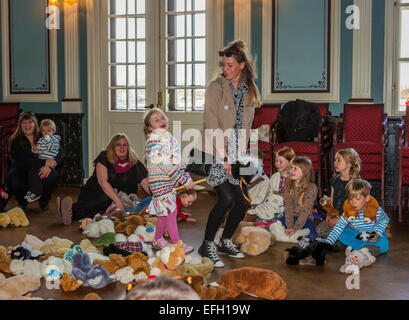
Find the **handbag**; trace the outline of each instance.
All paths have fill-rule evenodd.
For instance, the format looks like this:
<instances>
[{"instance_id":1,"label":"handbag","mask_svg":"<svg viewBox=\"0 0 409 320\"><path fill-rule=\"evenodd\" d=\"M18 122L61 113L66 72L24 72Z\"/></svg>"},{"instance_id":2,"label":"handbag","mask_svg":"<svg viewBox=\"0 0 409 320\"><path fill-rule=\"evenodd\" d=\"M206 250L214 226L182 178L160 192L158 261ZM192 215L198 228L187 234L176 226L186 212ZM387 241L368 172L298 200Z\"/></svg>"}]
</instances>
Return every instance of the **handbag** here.
<instances>
[{"instance_id":1,"label":"handbag","mask_svg":"<svg viewBox=\"0 0 409 320\"><path fill-rule=\"evenodd\" d=\"M214 157L211 155L196 148L193 148L190 152L189 154L189 158L188 163L186 167L186 170L190 173L192 173L205 177L209 175L210 169L214 161Z\"/></svg>"}]
</instances>

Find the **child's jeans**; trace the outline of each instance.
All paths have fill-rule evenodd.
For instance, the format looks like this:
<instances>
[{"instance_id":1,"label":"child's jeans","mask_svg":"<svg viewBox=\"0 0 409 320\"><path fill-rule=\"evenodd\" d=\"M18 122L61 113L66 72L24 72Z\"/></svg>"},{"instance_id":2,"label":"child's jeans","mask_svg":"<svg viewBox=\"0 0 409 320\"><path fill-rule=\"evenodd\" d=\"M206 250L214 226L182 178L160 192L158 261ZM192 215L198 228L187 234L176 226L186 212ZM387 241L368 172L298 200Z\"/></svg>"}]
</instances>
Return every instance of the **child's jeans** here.
<instances>
[{"instance_id":1,"label":"child's jeans","mask_svg":"<svg viewBox=\"0 0 409 320\"><path fill-rule=\"evenodd\" d=\"M308 228L310 231L309 235L306 237L313 241L317 236L317 235L314 224L312 220L308 218L305 224L302 229ZM284 215L278 219L287 230L287 227L285 221L285 215ZM294 217L294 222L296 222L298 218L299 217Z\"/></svg>"}]
</instances>

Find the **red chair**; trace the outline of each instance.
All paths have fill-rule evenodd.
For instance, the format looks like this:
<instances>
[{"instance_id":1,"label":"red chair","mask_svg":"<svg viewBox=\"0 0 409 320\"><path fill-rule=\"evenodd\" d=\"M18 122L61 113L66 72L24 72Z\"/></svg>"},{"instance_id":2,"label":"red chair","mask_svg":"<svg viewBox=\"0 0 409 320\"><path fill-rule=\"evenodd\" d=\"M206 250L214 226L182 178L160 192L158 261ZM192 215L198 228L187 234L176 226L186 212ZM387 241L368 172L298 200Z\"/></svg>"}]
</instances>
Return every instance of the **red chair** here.
<instances>
[{"instance_id":1,"label":"red chair","mask_svg":"<svg viewBox=\"0 0 409 320\"><path fill-rule=\"evenodd\" d=\"M402 196L404 190L404 208L408 207L409 168L409 146L408 142L409 136L408 126L409 122L409 113L407 108L406 113L402 118L402 122L398 127L398 195L397 199L398 215L398 220L400 224L402 221Z\"/></svg>"},{"instance_id":2,"label":"red chair","mask_svg":"<svg viewBox=\"0 0 409 320\"><path fill-rule=\"evenodd\" d=\"M329 192L329 159L330 153L329 151L332 145L332 124L327 120L327 116L330 114L329 110L329 103L323 103L321 104L315 104L319 107L320 112L324 119L319 129L317 139L312 142L299 141L281 142L277 142L277 130L278 126L276 125L274 129L273 140L273 147L274 153L285 146L291 147L297 156L303 156L307 157L312 161L313 167L317 177L318 196L321 197L325 192ZM274 172L276 171L274 166Z\"/></svg>"},{"instance_id":3,"label":"red chair","mask_svg":"<svg viewBox=\"0 0 409 320\"><path fill-rule=\"evenodd\" d=\"M334 153L341 149L348 148L354 148L359 154L361 161L361 170L360 174L363 180L381 180L381 204L384 208L385 168L385 147L387 143L386 126L388 120L384 112L384 104L344 104L344 113L342 116L343 121L336 124L333 140L334 142Z\"/></svg>"},{"instance_id":4,"label":"red chair","mask_svg":"<svg viewBox=\"0 0 409 320\"><path fill-rule=\"evenodd\" d=\"M0 166L1 170L0 177L0 186L4 186L6 183L6 179L9 166L11 160L11 156L9 152L8 143L10 137L16 128L19 116L21 110L18 103L0 103Z\"/></svg>"},{"instance_id":5,"label":"red chair","mask_svg":"<svg viewBox=\"0 0 409 320\"><path fill-rule=\"evenodd\" d=\"M264 162L263 160L264 168L264 172L270 176L272 172L273 157L272 152L273 152L272 145L272 125L275 121L280 110L281 106L280 104L263 104L260 108L256 109L252 129L258 129L264 125L268 125L268 142L260 140L258 142L258 148L264 152Z\"/></svg>"}]
</instances>

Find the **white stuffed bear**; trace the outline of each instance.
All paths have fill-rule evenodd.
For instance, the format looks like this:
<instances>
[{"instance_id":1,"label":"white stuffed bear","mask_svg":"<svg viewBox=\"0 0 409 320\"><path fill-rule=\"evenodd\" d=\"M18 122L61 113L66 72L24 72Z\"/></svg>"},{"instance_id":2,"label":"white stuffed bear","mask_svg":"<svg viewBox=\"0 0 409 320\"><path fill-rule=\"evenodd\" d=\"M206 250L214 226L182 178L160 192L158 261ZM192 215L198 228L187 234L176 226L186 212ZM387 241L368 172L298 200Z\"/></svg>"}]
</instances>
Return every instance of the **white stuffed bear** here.
<instances>
[{"instance_id":1,"label":"white stuffed bear","mask_svg":"<svg viewBox=\"0 0 409 320\"><path fill-rule=\"evenodd\" d=\"M301 237L301 238L305 237L309 235L310 231L309 229L304 229L296 231L293 235L289 236L285 234L285 229L281 222L280 221L276 221L276 222L271 224L268 229L275 236L276 240L276 241L287 242L298 243L297 239Z\"/></svg>"},{"instance_id":2,"label":"white stuffed bear","mask_svg":"<svg viewBox=\"0 0 409 320\"><path fill-rule=\"evenodd\" d=\"M40 268L41 276L45 278L54 274L58 273L62 275L65 272L71 274L72 270L72 266L70 262L68 260L59 258L58 257L50 256L49 258L41 263Z\"/></svg>"},{"instance_id":3,"label":"white stuffed bear","mask_svg":"<svg viewBox=\"0 0 409 320\"><path fill-rule=\"evenodd\" d=\"M370 252L368 248L364 247L358 250L352 250L352 246L348 246L345 251L346 258L345 259L345 264L340 267L340 273L354 273L361 268L372 264L377 260Z\"/></svg>"},{"instance_id":4,"label":"white stuffed bear","mask_svg":"<svg viewBox=\"0 0 409 320\"><path fill-rule=\"evenodd\" d=\"M16 275L33 273L39 277L40 279L41 277L40 266L40 262L37 260L21 260L13 259L11 262L9 267L12 274Z\"/></svg>"},{"instance_id":5,"label":"white stuffed bear","mask_svg":"<svg viewBox=\"0 0 409 320\"><path fill-rule=\"evenodd\" d=\"M110 232L115 233L115 229L113 221L109 219L102 219L102 220L95 222L90 223L85 229L83 232L84 235L91 238L99 238L102 234Z\"/></svg>"},{"instance_id":6,"label":"white stuffed bear","mask_svg":"<svg viewBox=\"0 0 409 320\"><path fill-rule=\"evenodd\" d=\"M134 234L138 236L139 240L146 243L147 242L151 242L154 240L155 234L155 228L151 226L148 226L146 227L142 225L139 225L134 232Z\"/></svg>"},{"instance_id":7,"label":"white stuffed bear","mask_svg":"<svg viewBox=\"0 0 409 320\"><path fill-rule=\"evenodd\" d=\"M118 281L123 284L126 284L132 282L135 278L135 276L133 274L133 268L129 266L127 266L116 271L115 274L117 281Z\"/></svg>"}]
</instances>

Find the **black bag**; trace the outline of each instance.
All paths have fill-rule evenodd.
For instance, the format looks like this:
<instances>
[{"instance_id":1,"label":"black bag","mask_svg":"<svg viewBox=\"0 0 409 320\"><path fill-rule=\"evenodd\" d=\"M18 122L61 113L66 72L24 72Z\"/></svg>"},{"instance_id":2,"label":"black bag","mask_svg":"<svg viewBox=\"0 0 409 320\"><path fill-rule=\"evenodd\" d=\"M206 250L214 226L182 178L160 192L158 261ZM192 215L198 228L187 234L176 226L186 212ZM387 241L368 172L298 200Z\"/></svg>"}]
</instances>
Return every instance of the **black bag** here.
<instances>
[{"instance_id":1,"label":"black bag","mask_svg":"<svg viewBox=\"0 0 409 320\"><path fill-rule=\"evenodd\" d=\"M190 151L189 155L189 159L186 168L189 173L192 173L205 177L209 175L210 169L214 159L213 156L200 150L196 148L194 148Z\"/></svg>"},{"instance_id":2,"label":"black bag","mask_svg":"<svg viewBox=\"0 0 409 320\"><path fill-rule=\"evenodd\" d=\"M276 121L278 122L278 138L279 142L296 141L304 141L311 142L318 135L318 131L322 121L322 117L319 108L313 103L306 101L297 99L297 100L286 103L280 111Z\"/></svg>"}]
</instances>

